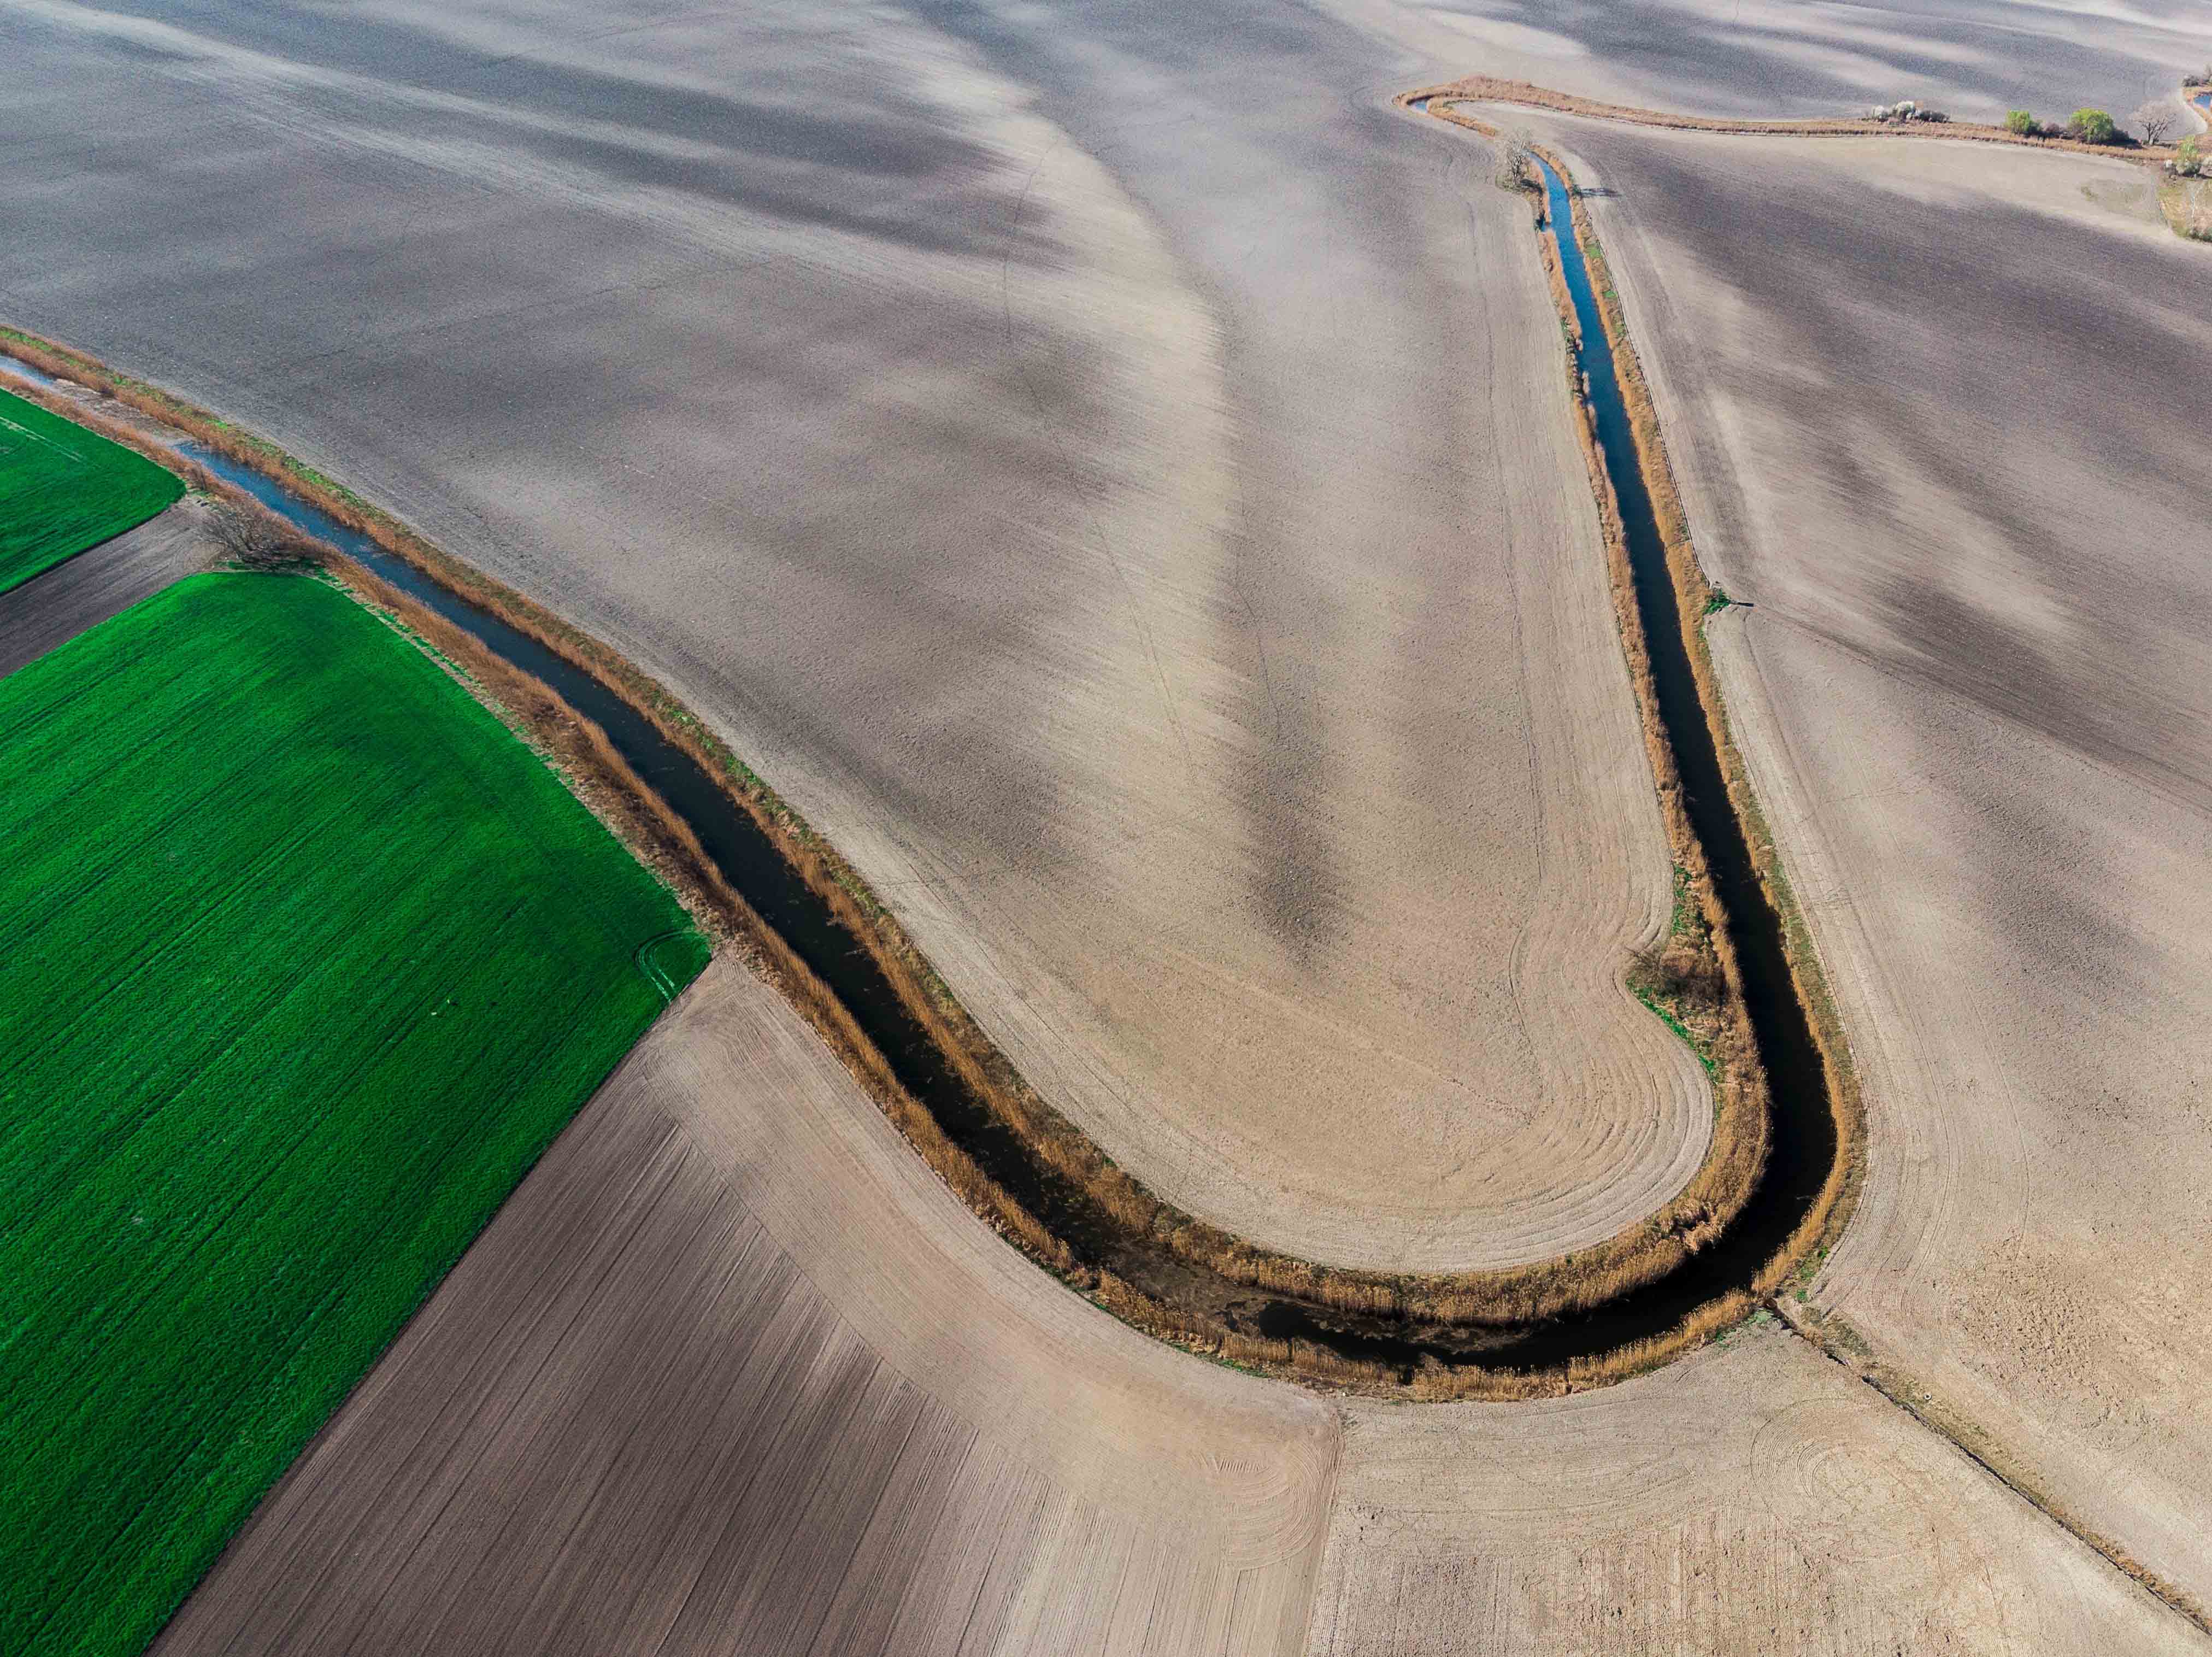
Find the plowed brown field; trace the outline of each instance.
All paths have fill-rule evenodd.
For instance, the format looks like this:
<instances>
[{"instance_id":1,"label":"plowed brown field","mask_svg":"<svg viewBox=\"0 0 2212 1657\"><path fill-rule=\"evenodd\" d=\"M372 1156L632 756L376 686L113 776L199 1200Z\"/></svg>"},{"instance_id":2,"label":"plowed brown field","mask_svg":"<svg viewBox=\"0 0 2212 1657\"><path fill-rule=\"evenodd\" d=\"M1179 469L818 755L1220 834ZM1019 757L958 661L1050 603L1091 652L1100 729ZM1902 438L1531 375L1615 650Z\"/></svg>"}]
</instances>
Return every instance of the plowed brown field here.
<instances>
[{"instance_id":1,"label":"plowed brown field","mask_svg":"<svg viewBox=\"0 0 2212 1657\"><path fill-rule=\"evenodd\" d=\"M1859 1657L1861 1654L2203 1653L2203 1637L1946 1444L1798 1339L1770 1326L1625 1386L1553 1403L1402 1410L1354 1405L1348 1411L1328 1546L1307 1650L1311 1657L1559 1657L1563 1654L1690 1652L1712 1657Z\"/></svg>"},{"instance_id":2,"label":"plowed brown field","mask_svg":"<svg viewBox=\"0 0 2212 1657\"><path fill-rule=\"evenodd\" d=\"M1856 1039L1870 1106L1870 1177L1860 1214L1816 1296L2002 1452L2049 1500L2201 1602L2212 1600L2212 1429L2201 1406L2211 1236L2200 1197L2212 1174L2201 1035L2212 1014L2205 949L2212 885L2212 586L2200 548L2212 501L2194 410L2212 350L2212 257L2165 230L2142 174L2124 165L1950 145L1815 147L1559 124L1610 195L1595 204L1656 382L1707 568L1752 609L1730 612L1711 631L1732 710Z\"/></svg>"},{"instance_id":3,"label":"plowed brown field","mask_svg":"<svg viewBox=\"0 0 2212 1657\"><path fill-rule=\"evenodd\" d=\"M0 676L3 676L205 564L216 546L202 534L197 506L183 503L134 529L47 571L0 601Z\"/></svg>"},{"instance_id":4,"label":"plowed brown field","mask_svg":"<svg viewBox=\"0 0 2212 1657\"><path fill-rule=\"evenodd\" d=\"M1319 1550L1336 1434L1321 1400L1171 1353L1071 1295L988 1234L925 1169L795 1015L743 969L713 965L544 1161L387 1356L260 1511L155 1648L163 1654L257 1650L585 1653L1282 1652L1296 1648Z\"/></svg>"},{"instance_id":5,"label":"plowed brown field","mask_svg":"<svg viewBox=\"0 0 2212 1657\"><path fill-rule=\"evenodd\" d=\"M1619 986L1626 951L1665 924L1669 875L1557 356L1557 328L1517 205L1490 187L1488 164L1386 107L1388 64L1357 29L1250 0L1206 15L1097 14L1093 53L1063 23L953 11L851 27L844 11L811 3L675 16L557 3L496 13L407 4L152 17L30 3L0 17L27 90L0 118L13 155L0 281L11 316L239 418L617 647L668 684L860 868L1026 1075L1162 1197L1261 1243L1343 1264L1441 1269L1516 1263L1588 1245L1635 1222L1680 1189L1705 1149L1711 1098L1693 1058ZM1258 34L1282 41L1272 83L1231 94Z\"/></svg>"}]
</instances>

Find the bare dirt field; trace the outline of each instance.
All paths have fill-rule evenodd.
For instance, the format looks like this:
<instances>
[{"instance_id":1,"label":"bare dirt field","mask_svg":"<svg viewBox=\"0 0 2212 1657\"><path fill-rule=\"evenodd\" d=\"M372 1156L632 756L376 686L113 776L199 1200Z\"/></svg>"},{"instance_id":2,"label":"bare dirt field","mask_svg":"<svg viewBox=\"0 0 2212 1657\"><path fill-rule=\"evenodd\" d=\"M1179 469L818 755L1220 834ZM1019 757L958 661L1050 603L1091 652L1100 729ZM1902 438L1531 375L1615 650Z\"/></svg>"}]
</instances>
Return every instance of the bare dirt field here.
<instances>
[{"instance_id":1,"label":"bare dirt field","mask_svg":"<svg viewBox=\"0 0 2212 1657\"><path fill-rule=\"evenodd\" d=\"M1656 385L1701 552L1713 577L1757 607L1728 613L1711 630L1731 709L1853 1033L1870 1109L1871 1173L1859 1215L1815 1295L2063 1510L2202 1603L2212 1599L2212 1434L2201 1405L2212 1234L2201 1197L2212 1172L2203 1031L2212 1016L2212 682L2204 671L2212 582L2200 551L2212 496L2194 416L2212 348L2212 257L2163 229L2140 174L2119 165L1948 145L1835 145L1687 137L1561 121L1556 129L1604 195L1595 206Z\"/></svg>"},{"instance_id":2,"label":"bare dirt field","mask_svg":"<svg viewBox=\"0 0 2212 1657\"><path fill-rule=\"evenodd\" d=\"M1609 1236L1678 1191L1705 1149L1710 1100L1694 1062L1618 985L1625 953L1663 923L1668 875L1557 359L1557 332L1519 206L1488 186L1487 163L1386 107L1403 55L1320 15L1239 3L1199 17L1109 5L870 15L800 3L710 15L558 4L466 16L429 5L135 16L22 0L0 15L20 82L7 96L5 310L241 418L631 655L674 688L855 862L1030 1079L1164 1197L1263 1244L1348 1264L1440 1269L1534 1259Z\"/></svg>"},{"instance_id":3,"label":"bare dirt field","mask_svg":"<svg viewBox=\"0 0 2212 1657\"><path fill-rule=\"evenodd\" d=\"M263 1508L155 1648L155 1651L836 1653L1285 1652L1297 1650L1320 1549L1336 1437L1334 1412L1316 1398L1173 1354L1067 1294L993 1238L931 1177L797 1018L762 984L726 962L714 964L568 1131Z\"/></svg>"},{"instance_id":4,"label":"bare dirt field","mask_svg":"<svg viewBox=\"0 0 2212 1657\"><path fill-rule=\"evenodd\" d=\"M72 558L0 598L0 677L7 674L205 564L216 545L205 534L197 505L188 502L173 506L146 523Z\"/></svg>"},{"instance_id":5,"label":"bare dirt field","mask_svg":"<svg viewBox=\"0 0 2212 1657\"><path fill-rule=\"evenodd\" d=\"M1620 952L1664 919L1668 878L1525 209L1492 191L1485 148L1383 106L1389 92L1471 69L1710 113L1808 113L1906 92L2045 106L2056 84L2125 108L2128 80L2211 54L2184 13L2076 20L1999 4L1878 27L1858 8L1530 9L1481 21L1389 6L757 8L742 19L646 8L106 12L9 3L0 310L253 423L664 676L855 860L1036 1084L1167 1196L1261 1241L1382 1265L1496 1263L1587 1241L1656 1203L1700 1152L1706 1098L1690 1058L1618 990ZM1764 1330L1622 1388L1546 1405L1341 1409L1153 1347L1028 1268L946 1195L780 1002L718 966L552 1154L164 1636L165 1650L1240 1650L2203 1651L2202 1636L1951 1447L1796 1338ZM2201 420L2207 261L2165 234L2136 176L2109 166L1926 145L1808 149L1534 120L1613 194L1597 204L1712 573L1742 599L1713 633L1734 714L1839 995L1875 1116L1864 1205L1814 1295L2079 1525L2207 1599L2203 1347L2207 825Z\"/></svg>"},{"instance_id":6,"label":"bare dirt field","mask_svg":"<svg viewBox=\"0 0 2212 1657\"><path fill-rule=\"evenodd\" d=\"M1963 119L1993 121L2019 106L2059 120L2080 106L2100 106L2122 121L2146 99L2173 97L2179 75L2212 60L2212 15L2190 0L2156 0L2120 7L2055 6L2027 0L1921 0L1877 5L1809 0L1330 0L1331 6L1445 65L1449 75L1475 73L1527 80L1547 88L1653 109L1741 117L1825 117L1909 97Z\"/></svg>"},{"instance_id":7,"label":"bare dirt field","mask_svg":"<svg viewBox=\"0 0 2212 1657\"><path fill-rule=\"evenodd\" d=\"M781 1003L726 961L709 971L551 1152L386 1359L271 1497L155 1648L157 1653L413 1651L1427 1653L2191 1652L2202 1636L1981 1471L1803 1343L1770 1326L1629 1385L1558 1402L1508 1406L1341 1406L1165 1351L1086 1306L1013 1257L937 1185Z\"/></svg>"},{"instance_id":8,"label":"bare dirt field","mask_svg":"<svg viewBox=\"0 0 2212 1657\"><path fill-rule=\"evenodd\" d=\"M1595 1653L1697 1653L1701 1657L1862 1657L1862 1654L2202 1653L2204 1637L1948 1446L1793 1335L1756 1327L1658 1374L1574 1398L1511 1406L1351 1407L1347 1412L1331 1527L1307 1649L1311 1657L1563 1657Z\"/></svg>"}]
</instances>

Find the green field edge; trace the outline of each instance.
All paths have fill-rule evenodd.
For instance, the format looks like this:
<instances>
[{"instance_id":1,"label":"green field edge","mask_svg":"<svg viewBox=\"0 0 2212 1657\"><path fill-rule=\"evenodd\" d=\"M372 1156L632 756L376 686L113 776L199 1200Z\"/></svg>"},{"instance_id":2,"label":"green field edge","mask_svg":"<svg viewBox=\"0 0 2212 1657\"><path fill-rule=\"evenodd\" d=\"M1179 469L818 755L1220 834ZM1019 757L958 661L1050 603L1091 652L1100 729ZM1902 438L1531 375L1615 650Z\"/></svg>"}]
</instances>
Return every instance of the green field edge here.
<instances>
[{"instance_id":1,"label":"green field edge","mask_svg":"<svg viewBox=\"0 0 2212 1657\"><path fill-rule=\"evenodd\" d=\"M21 437L0 451L0 595L3 595L157 517L184 495L187 485L173 469L40 403L0 387L0 425ZM70 433L72 448L59 440L64 431Z\"/></svg>"},{"instance_id":2,"label":"green field edge","mask_svg":"<svg viewBox=\"0 0 2212 1657\"><path fill-rule=\"evenodd\" d=\"M937 1014L988 1069L1009 1076L1017 1090L1044 1111L1056 1114L1012 1069L887 905L840 852L667 687L602 642L439 547L383 509L276 445L148 381L119 373L90 356L21 329L0 324L0 351L93 388L126 398L157 418L252 467L356 530L450 592L518 628L606 685L697 758L795 854L794 862L818 866L868 923L880 946L917 982ZM1071 1280L1020 1232L970 1202L970 1209L1020 1252L1070 1290L1152 1338L1212 1362L1252 1368L1121 1305L1111 1295ZM1679 1346L1638 1356L1596 1379L1570 1383L1569 1389L1610 1384L1664 1365L1711 1337L1702 1327ZM1330 1376L1261 1365L1258 1372L1328 1387ZM1285 1266L1325 1275L1334 1269L1296 1255L1269 1253ZM1097 1167L1117 1172L1115 1159L1085 1136L1086 1151ZM1419 1283L1419 1274L1372 1273L1378 1280Z\"/></svg>"},{"instance_id":3,"label":"green field edge","mask_svg":"<svg viewBox=\"0 0 2212 1657\"><path fill-rule=\"evenodd\" d=\"M517 1190L712 958L711 938L693 923L647 936L626 959L659 1003L570 1107L558 1109L543 1133L533 1134L526 1154L498 1177L500 1191L451 1247L423 1258L422 1283L366 1360L352 1371L328 1407L290 1441L267 1478L251 1487L236 1518L208 1550L180 1590L149 1622L149 1639L174 1615L241 1529L251 1522L268 1495L311 1447L398 1342ZM307 582L341 600L399 646L424 659L469 704L473 717L490 720L498 742L514 741L593 833L609 837L608 854L621 860L678 918L690 919L680 894L610 825L560 766L520 728L509 710L460 667L394 615L326 570L271 574L218 570L188 575L76 635L0 681L0 685L43 664L47 673L66 673L51 665L56 656L191 582L215 579L276 582Z\"/></svg>"}]
</instances>

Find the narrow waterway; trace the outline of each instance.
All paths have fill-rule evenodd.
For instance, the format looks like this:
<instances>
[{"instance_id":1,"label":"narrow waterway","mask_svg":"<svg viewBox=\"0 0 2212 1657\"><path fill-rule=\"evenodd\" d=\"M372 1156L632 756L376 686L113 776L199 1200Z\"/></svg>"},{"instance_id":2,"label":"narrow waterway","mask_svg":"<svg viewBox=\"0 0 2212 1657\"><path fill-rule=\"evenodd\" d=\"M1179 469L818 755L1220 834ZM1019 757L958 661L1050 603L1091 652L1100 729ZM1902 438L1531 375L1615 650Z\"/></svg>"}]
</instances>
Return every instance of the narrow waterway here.
<instances>
[{"instance_id":1,"label":"narrow waterway","mask_svg":"<svg viewBox=\"0 0 2212 1657\"><path fill-rule=\"evenodd\" d=\"M1582 337L1576 354L1606 468L1620 505L1638 614L1652 670L1661 722L1683 788L1686 814L1708 863L1741 969L1746 1008L1775 1102L1771 1147L1765 1174L1735 1221L1686 1276L1711 1275L1714 1288L1743 1286L1784 1246L1817 1199L1836 1159L1838 1142L1826 1069L1789 966L1781 920L1757 874L1746 833L1729 793L1714 735L1719 710L1706 709L1692 665L1676 593L1590 272L1574 231L1569 189L1551 166L1540 161L1547 195L1548 232L1559 253Z\"/></svg>"},{"instance_id":2,"label":"narrow waterway","mask_svg":"<svg viewBox=\"0 0 2212 1657\"><path fill-rule=\"evenodd\" d=\"M313 536L337 546L555 692L604 729L623 759L688 823L725 877L838 997L906 1088L988 1174L1067 1243L1078 1258L1169 1301L1254 1334L1304 1340L1348 1355L1413 1369L1426 1359L1522 1368L1556 1366L1664 1332L1703 1303L1748 1284L1798 1223L1825 1179L1836 1145L1816 1051L1785 970L1779 924L1758 882L1724 787L1674 612L1673 593L1583 261L1570 229L1557 241L1585 337L1577 367L1587 375L1602 448L1626 519L1639 607L1650 638L1663 719L1743 964L1752 1019L1781 1106L1768 1173L1725 1236L1663 1280L1590 1313L1499 1331L1349 1313L1237 1284L1182 1259L1151 1236L1120 1225L1078 1187L1042 1163L960 1078L864 947L800 879L747 812L690 756L612 691L532 637L456 594L262 473L187 440L177 448ZM1570 223L1564 188L1547 168L1554 234Z\"/></svg>"}]
</instances>

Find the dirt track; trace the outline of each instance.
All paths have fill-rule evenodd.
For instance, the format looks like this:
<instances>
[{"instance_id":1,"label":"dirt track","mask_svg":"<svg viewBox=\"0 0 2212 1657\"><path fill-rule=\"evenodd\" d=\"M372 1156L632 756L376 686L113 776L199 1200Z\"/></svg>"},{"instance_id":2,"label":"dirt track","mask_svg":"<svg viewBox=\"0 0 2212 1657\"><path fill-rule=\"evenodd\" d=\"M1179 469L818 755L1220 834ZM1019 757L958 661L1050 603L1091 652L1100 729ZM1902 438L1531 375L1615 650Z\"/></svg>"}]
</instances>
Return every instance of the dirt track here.
<instances>
[{"instance_id":1,"label":"dirt track","mask_svg":"<svg viewBox=\"0 0 2212 1657\"><path fill-rule=\"evenodd\" d=\"M1538 1258L1611 1235L1678 1191L1704 1152L1710 1107L1696 1064L1617 984L1626 951L1662 923L1668 877L1558 369L1548 298L1486 166L1387 107L1389 56L1341 24L1244 0L1204 19L1091 6L1062 24L965 10L849 31L835 11L795 3L733 20L550 5L500 20L404 5L157 21L22 2L0 21L25 70L1 289L16 318L225 409L629 653L702 713L869 877L1024 1073L1164 1197L1263 1243L1346 1264L1447 1268ZM1256 31L1281 37L1263 84L1228 98Z\"/></svg>"}]
</instances>

